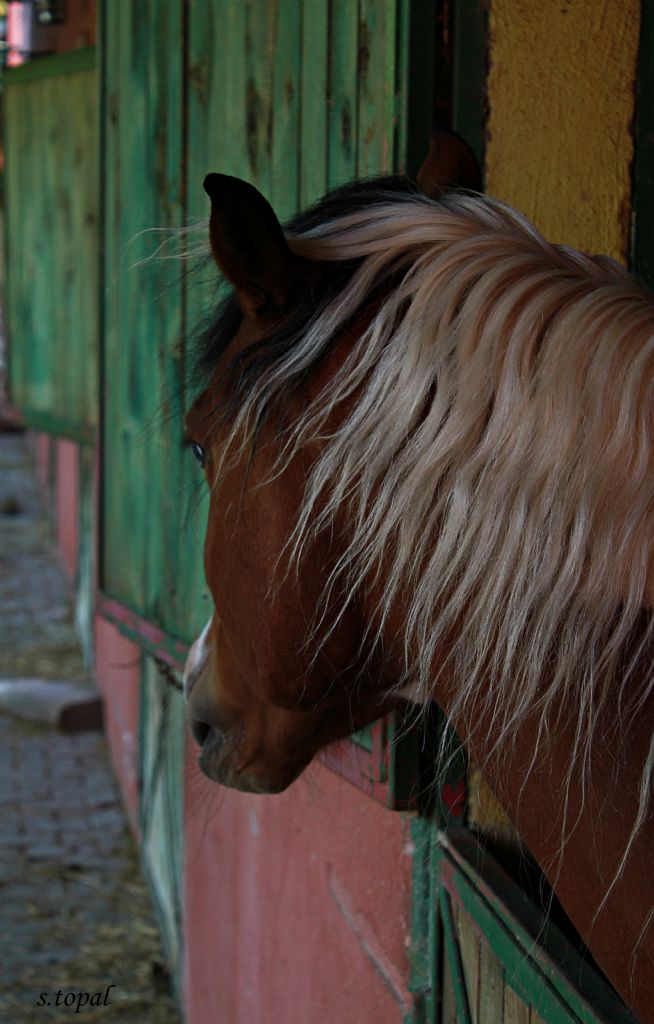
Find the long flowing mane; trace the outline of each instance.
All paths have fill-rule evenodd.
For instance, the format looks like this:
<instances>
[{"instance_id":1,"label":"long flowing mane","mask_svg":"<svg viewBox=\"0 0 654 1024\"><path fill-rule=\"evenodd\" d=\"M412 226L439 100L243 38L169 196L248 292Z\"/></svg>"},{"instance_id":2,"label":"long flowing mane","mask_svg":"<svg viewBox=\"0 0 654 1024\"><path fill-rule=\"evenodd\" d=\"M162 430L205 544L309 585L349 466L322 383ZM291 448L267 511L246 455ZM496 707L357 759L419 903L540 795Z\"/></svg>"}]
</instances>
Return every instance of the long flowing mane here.
<instances>
[{"instance_id":1,"label":"long flowing mane","mask_svg":"<svg viewBox=\"0 0 654 1024\"><path fill-rule=\"evenodd\" d=\"M499 200L455 193L433 201L396 179L343 188L287 226L291 250L324 266L322 286L302 298L290 319L230 365L231 456L249 450L266 418L281 413L279 469L303 446L321 437L324 449L309 478L286 557L297 565L309 537L329 528L344 505L349 509L350 543L325 590L341 582L351 601L383 573L384 586L375 626L378 638L396 601L406 608L404 688L409 684L416 699L430 698L436 665L456 682L453 715L466 720L471 707L500 743L509 742L516 723L538 711L542 743L555 716L574 715L576 738L568 771L586 766L597 718L609 710L620 732L651 696L652 594L654 503L652 392L654 381L654 304L651 296L612 260L549 244L525 218ZM326 388L291 423L282 412L357 317L366 325ZM203 364L213 363L239 324L235 301L230 299L204 340ZM650 747L636 826L646 813L653 765ZM336 431L328 429L338 408L349 410ZM328 631L335 624L322 621L314 629Z\"/></svg>"}]
</instances>

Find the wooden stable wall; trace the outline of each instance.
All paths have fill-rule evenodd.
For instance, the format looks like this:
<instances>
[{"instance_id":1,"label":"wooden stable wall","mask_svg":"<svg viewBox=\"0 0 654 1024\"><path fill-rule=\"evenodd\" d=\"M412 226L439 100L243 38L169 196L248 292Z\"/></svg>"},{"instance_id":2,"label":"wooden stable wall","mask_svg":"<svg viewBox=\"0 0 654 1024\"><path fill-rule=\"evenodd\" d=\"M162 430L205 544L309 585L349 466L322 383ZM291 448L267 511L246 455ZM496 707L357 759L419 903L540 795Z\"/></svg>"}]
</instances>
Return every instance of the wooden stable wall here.
<instances>
[{"instance_id":1,"label":"wooden stable wall","mask_svg":"<svg viewBox=\"0 0 654 1024\"><path fill-rule=\"evenodd\" d=\"M214 270L186 272L177 260L149 260L164 237L146 229L177 228L208 215L201 180L210 169L239 174L258 184L284 217L348 177L419 166L433 114L463 132L483 162L487 190L518 205L551 239L611 254L645 268L647 251L645 196L651 196L651 76L638 0L549 0L535 13L519 0L346 0L211 0L206 4L111 1L101 7L100 189L81 188L80 197L101 196L101 250L88 241L95 213L79 217L69 189L76 173L94 174L76 148L91 137L77 130L57 175L58 152L72 136L48 124L81 123L74 96L62 112L33 104L29 133L13 112L7 149L30 161L34 196L18 189L15 165L8 178L11 362L14 397L29 422L86 443L56 442L48 459L62 550L78 580L80 623L89 648L93 632L96 674L105 698L109 744L153 891L168 959L189 1024L310 1020L421 1024L560 1024L614 1020L620 1011L597 979L576 960L564 938L551 928L552 958L545 952L541 917L498 871L480 872L480 852L467 836L443 844L436 831L446 818L398 811L419 789L417 760L387 746L387 723L330 753L285 794L265 799L218 789L199 776L192 742L185 749L182 700L164 686L149 655L153 650L179 666L188 643L209 613L201 566L204 509L198 468L180 447L187 345L195 324L218 297ZM510 832L477 776L471 787L473 820L501 834ZM29 89L48 79L46 61L9 77L16 111L30 102ZM458 770L439 793L451 823L462 823L465 786ZM100 507L95 519L93 432L101 409ZM94 626L88 610L95 552L100 571ZM87 81L84 125L91 126L94 109ZM69 253L87 251L71 272ZM99 333L91 305L99 297Z\"/></svg>"},{"instance_id":2,"label":"wooden stable wall","mask_svg":"<svg viewBox=\"0 0 654 1024\"><path fill-rule=\"evenodd\" d=\"M102 338L103 342L100 579L102 613L141 645L180 665L187 645L210 614L201 559L205 512L202 473L182 445L182 413L191 396L184 386L190 336L217 300L219 280L214 268L150 258L167 236L147 231L205 220L203 232L188 238L188 245L206 244L207 199L201 184L209 169L240 175L259 185L284 219L332 186L360 175L401 170L412 158L411 141L421 118L423 151L429 138L430 108L423 95L409 97L418 70L425 70L420 85L431 96L432 49L410 61L411 42L436 28L432 3L389 0L348 4L296 0L289 4L216 0L204 5L118 0L106 7L100 34L102 54ZM145 861L156 896L168 959L187 1004L187 1020L201 1024L223 1014L229 1021L368 1019L395 1023L411 1011L407 949L410 937L412 861L408 822L340 780L334 768L386 802L397 801L400 757L389 758L383 727L332 756L332 768L318 766L283 797L266 802L218 791L198 777L192 745L185 782L180 765L183 722L179 697L169 694L146 654L141 677L140 732L140 825ZM361 843L371 863L384 863L384 878L372 879ZM164 252L180 250L179 235ZM418 789L414 766L408 788Z\"/></svg>"},{"instance_id":3,"label":"wooden stable wall","mask_svg":"<svg viewBox=\"0 0 654 1024\"><path fill-rule=\"evenodd\" d=\"M409 109L423 110L424 97L408 98L414 64L409 58L411 36L429 16L430 3L386 0L360 4L319 2L263 3L222 0L194 5L158 0L137 4L116 0L107 6L102 35L103 60L104 276L107 285L102 312L104 361L102 589L111 602L132 613L132 625L146 643L150 631L139 628L139 620L155 625L169 638L189 643L207 619L208 607L201 564L204 507L196 497L201 477L192 459L180 452L188 338L216 304L218 277L213 269L183 275L176 261L150 260L165 237L148 228L174 229L208 218L208 201L201 184L210 168L245 177L261 188L284 220L329 188L353 177L404 169L409 153ZM429 133L429 111L421 135L424 149ZM188 244L207 243L205 234L193 236ZM430 94L431 81L420 83Z\"/></svg>"},{"instance_id":4,"label":"wooden stable wall","mask_svg":"<svg viewBox=\"0 0 654 1024\"><path fill-rule=\"evenodd\" d=\"M6 306L8 335L24 341L11 349L9 381L12 397L32 427L39 427L80 440L93 441L98 418L97 256L98 246L98 121L96 92L95 49L59 54L13 70L6 77L4 90L6 222Z\"/></svg>"}]
</instances>

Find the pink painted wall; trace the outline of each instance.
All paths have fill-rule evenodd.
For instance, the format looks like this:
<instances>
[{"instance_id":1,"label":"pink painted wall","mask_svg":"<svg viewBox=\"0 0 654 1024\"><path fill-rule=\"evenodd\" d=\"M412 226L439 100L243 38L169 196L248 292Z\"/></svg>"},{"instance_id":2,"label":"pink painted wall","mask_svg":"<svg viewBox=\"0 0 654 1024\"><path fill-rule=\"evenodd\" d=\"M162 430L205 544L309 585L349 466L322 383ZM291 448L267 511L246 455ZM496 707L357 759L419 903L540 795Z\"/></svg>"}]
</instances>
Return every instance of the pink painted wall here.
<instances>
[{"instance_id":1,"label":"pink painted wall","mask_svg":"<svg viewBox=\"0 0 654 1024\"><path fill-rule=\"evenodd\" d=\"M94 625L95 677L104 701L105 733L107 737L111 759L119 782L131 827L135 835L139 836L138 745L140 666L141 662L140 649L126 638L110 623L96 615Z\"/></svg>"},{"instance_id":2,"label":"pink painted wall","mask_svg":"<svg viewBox=\"0 0 654 1024\"><path fill-rule=\"evenodd\" d=\"M56 532L57 546L70 581L74 580L77 571L78 559L78 546L79 469L78 446L74 441L58 440L54 442L56 446Z\"/></svg>"},{"instance_id":3,"label":"pink painted wall","mask_svg":"<svg viewBox=\"0 0 654 1024\"><path fill-rule=\"evenodd\" d=\"M217 787L198 774L194 745L189 743L185 815L185 984L186 1024L212 1024L220 1019L235 1024L334 1024L399 1024L411 1009L406 952L410 933L412 849L407 818L384 808L317 763L285 793L278 796L251 796Z\"/></svg>"},{"instance_id":4,"label":"pink painted wall","mask_svg":"<svg viewBox=\"0 0 654 1024\"><path fill-rule=\"evenodd\" d=\"M94 619L94 676L104 701L105 729L111 758L121 789L131 827L138 836L138 735L140 676L140 649L125 638L113 625L96 615ZM73 582L77 572L79 544L79 451L77 443L34 434L37 472L47 500L56 510L56 543L68 576ZM55 483L52 494L48 492L50 454L54 447L55 457ZM94 517L94 532L97 537L97 511Z\"/></svg>"}]
</instances>

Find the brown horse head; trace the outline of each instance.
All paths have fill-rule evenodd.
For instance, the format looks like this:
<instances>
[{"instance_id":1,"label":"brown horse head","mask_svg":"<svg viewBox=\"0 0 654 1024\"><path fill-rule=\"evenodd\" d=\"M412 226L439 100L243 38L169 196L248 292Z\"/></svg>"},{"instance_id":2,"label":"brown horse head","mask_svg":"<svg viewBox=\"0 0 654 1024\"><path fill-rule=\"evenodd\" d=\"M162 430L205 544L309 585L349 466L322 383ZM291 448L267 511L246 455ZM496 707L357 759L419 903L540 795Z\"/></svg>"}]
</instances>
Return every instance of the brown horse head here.
<instances>
[{"instance_id":1,"label":"brown horse head","mask_svg":"<svg viewBox=\"0 0 654 1024\"><path fill-rule=\"evenodd\" d=\"M211 378L187 416L188 438L203 465L211 494L204 567L216 610L189 655L185 678L189 715L206 775L225 784L256 792L277 792L294 780L322 746L363 726L392 706L400 695L443 705L602 966L645 1022L654 1022L654 972L651 787L654 770L653 582L654 578L654 481L651 382L654 378L654 302L616 263L548 244L521 215L497 200L443 190L454 181L474 186L466 148L460 176L441 132L419 177L429 196L401 178L351 184L330 194L283 230L268 203L250 184L220 175L209 175L211 251L234 289L205 338L203 363Z\"/></svg>"},{"instance_id":2,"label":"brown horse head","mask_svg":"<svg viewBox=\"0 0 654 1024\"><path fill-rule=\"evenodd\" d=\"M334 570L338 549L324 535L314 540L303 555L301 572L289 567L288 544L303 493L310 453L305 450L276 471L285 424L327 380L327 365L303 394L295 390L281 420L268 418L252 440L245 423L235 431L232 424L240 374L253 373L260 345L283 334L303 294L320 287L321 269L291 251L272 209L256 189L241 180L210 174L204 184L212 202L210 233L212 251L221 270L234 286L233 310L238 326L228 340L209 385L187 414L187 434L198 447L211 492L204 568L216 610L190 652L186 670L186 691L194 736L201 746L200 765L208 777L240 789L271 793L285 788L301 773L319 748L378 717L390 706L379 666L365 661L359 648L364 628L359 608L348 605L339 587L322 614L339 618L339 630L317 649L306 641L315 623L325 582Z\"/></svg>"},{"instance_id":3,"label":"brown horse head","mask_svg":"<svg viewBox=\"0 0 654 1024\"><path fill-rule=\"evenodd\" d=\"M240 382L256 374L258 356L268 357L282 337L314 319L324 297L351 277L352 267L327 266L301 253L301 240L289 243L271 207L254 187L236 178L210 173L203 184L211 200L210 243L218 267L235 288L230 308L220 319L214 351L217 362L209 384L187 415L187 434L202 462L211 491L208 529L205 544L205 570L216 611L190 652L185 675L191 729L201 747L200 764L206 775L229 786L262 792L279 791L295 779L321 747L373 721L397 702L389 692L397 680L375 646L365 640L371 628L359 600L348 600L343 578L325 595L325 583L334 576L344 548L337 535L348 526L338 521L311 539L302 554L301 567L289 564L289 544L309 471L322 445L315 439L277 470L286 429L329 384L330 374L350 347L355 323L331 340L320 365L257 430L255 443L245 422L233 431ZM420 172L423 190L437 194L453 182L459 165L461 184L473 184L472 156L453 133L435 132L429 156ZM417 192L406 179L354 187L366 201L398 189L403 199ZM325 200L333 216L351 210L353 196L346 191ZM313 633L321 622L331 624L327 637L317 645ZM323 214L315 211L291 227L291 234ZM357 320L364 324L373 312L364 303ZM332 418L336 425L342 408Z\"/></svg>"}]
</instances>

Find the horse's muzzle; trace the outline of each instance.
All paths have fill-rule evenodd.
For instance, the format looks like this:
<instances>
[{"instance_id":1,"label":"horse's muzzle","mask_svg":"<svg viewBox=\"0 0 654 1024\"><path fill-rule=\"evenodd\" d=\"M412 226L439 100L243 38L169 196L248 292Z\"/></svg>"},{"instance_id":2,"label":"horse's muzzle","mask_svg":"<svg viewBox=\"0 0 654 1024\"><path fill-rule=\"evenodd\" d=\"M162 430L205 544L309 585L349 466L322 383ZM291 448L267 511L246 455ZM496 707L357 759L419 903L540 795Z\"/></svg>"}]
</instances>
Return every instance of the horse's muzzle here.
<instances>
[{"instance_id":1,"label":"horse's muzzle","mask_svg":"<svg viewBox=\"0 0 654 1024\"><path fill-rule=\"evenodd\" d=\"M243 766L238 750L238 735L221 729L199 719L191 719L190 724L191 733L201 749L198 760L199 767L205 776L211 780L224 786L244 792L260 794L273 794L281 792L294 782L306 765L290 766L274 770L257 770L251 765Z\"/></svg>"}]
</instances>

